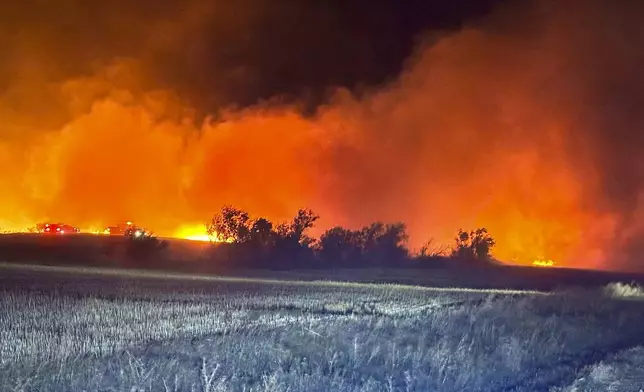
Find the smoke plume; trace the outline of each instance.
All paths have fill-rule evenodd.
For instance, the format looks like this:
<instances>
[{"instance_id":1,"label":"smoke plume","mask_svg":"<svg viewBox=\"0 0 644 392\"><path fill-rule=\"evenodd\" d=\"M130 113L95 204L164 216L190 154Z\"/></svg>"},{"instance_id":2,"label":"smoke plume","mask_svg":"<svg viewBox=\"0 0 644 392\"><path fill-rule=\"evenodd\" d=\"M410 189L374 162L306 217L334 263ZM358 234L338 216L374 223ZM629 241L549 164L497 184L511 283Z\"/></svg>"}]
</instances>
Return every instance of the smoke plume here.
<instances>
[{"instance_id":1,"label":"smoke plume","mask_svg":"<svg viewBox=\"0 0 644 392\"><path fill-rule=\"evenodd\" d=\"M204 223L222 204L232 204L277 221L288 219L299 207L310 207L322 216L321 228L337 224L353 227L377 220L407 222L415 247L429 238L449 243L458 228L486 227L497 240L496 257L525 264L537 259L552 259L561 265L597 268L643 269L634 262L644 251L638 244L644 216L643 110L644 82L639 69L644 51L644 30L638 21L644 6L632 1L529 1L505 7L455 32L427 34L407 62L403 72L390 82L359 94L339 87L313 113L303 114L300 105L271 100L242 107L224 105L227 96L248 92L257 73L247 65L226 71L219 84L192 91L186 78L198 78L199 72L187 72L204 46L199 37L216 24L222 53L231 49L265 9L242 13L190 4L171 23L158 21L141 26L108 17L104 22L110 38L90 37L98 46L109 49L82 51L49 46L37 39L48 34L26 33L7 47L11 60L1 68L0 127L0 162L5 169L0 181L2 204L0 224L7 228L24 227L45 220L59 220L89 228L131 218L168 236L184 225ZM123 43L113 37L136 37Z\"/></svg>"}]
</instances>

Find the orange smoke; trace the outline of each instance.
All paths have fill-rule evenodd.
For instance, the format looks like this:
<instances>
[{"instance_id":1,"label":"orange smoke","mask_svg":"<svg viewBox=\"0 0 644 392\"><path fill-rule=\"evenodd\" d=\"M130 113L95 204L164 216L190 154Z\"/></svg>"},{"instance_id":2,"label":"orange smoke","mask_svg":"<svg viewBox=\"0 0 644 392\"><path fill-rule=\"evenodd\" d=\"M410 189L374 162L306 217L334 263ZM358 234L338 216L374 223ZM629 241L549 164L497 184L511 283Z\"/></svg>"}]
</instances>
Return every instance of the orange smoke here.
<instances>
[{"instance_id":1,"label":"orange smoke","mask_svg":"<svg viewBox=\"0 0 644 392\"><path fill-rule=\"evenodd\" d=\"M25 87L19 110L3 110L15 95L0 100L0 121L14 136L0 143L0 164L8 170L0 180L0 226L23 227L45 220L64 221L82 227L102 227L115 222L131 219L163 236L206 238L196 230L223 204L231 204L278 222L289 219L299 207L309 207L322 216L319 230L338 224L354 227L378 220L407 222L413 248L431 237L439 242L451 244L457 229L487 228L497 242L494 255L504 261L531 265L534 260L553 260L558 266L609 267L619 219L615 211L594 205L601 180L588 148L571 149L571 141L579 139L579 86L565 81L576 71L565 34L571 27L534 13L529 26L499 16L488 23L447 36L419 48L403 73L395 81L359 98L341 89L313 115L307 117L289 105L264 104L242 109L226 109L201 122L171 91L145 91L138 82L140 75L125 61L96 75L48 85L51 106L31 98L38 95L31 84Z\"/></svg>"}]
</instances>

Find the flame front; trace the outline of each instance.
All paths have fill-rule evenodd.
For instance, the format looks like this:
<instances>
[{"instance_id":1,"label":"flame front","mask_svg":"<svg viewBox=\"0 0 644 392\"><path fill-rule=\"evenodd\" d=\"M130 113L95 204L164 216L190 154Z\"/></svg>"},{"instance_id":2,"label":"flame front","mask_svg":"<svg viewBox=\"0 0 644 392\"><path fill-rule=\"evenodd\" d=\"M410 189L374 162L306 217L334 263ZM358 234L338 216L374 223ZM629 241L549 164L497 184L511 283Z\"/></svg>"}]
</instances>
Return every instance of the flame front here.
<instances>
[{"instance_id":1,"label":"flame front","mask_svg":"<svg viewBox=\"0 0 644 392\"><path fill-rule=\"evenodd\" d=\"M556 263L552 260L545 260L539 259L534 261L533 261L532 265L538 267L551 267L555 266Z\"/></svg>"},{"instance_id":2,"label":"flame front","mask_svg":"<svg viewBox=\"0 0 644 392\"><path fill-rule=\"evenodd\" d=\"M214 235L208 235L205 225L188 225L180 227L174 234L173 237L177 238L190 240L194 241L213 242L219 242L218 236Z\"/></svg>"}]
</instances>

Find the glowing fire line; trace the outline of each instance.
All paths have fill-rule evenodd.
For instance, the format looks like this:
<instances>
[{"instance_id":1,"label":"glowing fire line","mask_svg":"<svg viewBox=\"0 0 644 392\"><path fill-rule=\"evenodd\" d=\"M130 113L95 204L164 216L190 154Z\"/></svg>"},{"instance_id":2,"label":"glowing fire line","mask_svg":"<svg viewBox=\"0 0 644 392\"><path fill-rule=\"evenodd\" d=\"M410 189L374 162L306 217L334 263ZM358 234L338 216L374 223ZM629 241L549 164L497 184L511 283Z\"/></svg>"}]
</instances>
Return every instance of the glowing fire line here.
<instances>
[{"instance_id":1,"label":"glowing fire line","mask_svg":"<svg viewBox=\"0 0 644 392\"><path fill-rule=\"evenodd\" d=\"M534 266L541 267L551 267L555 266L556 263L552 260L548 260L538 259L534 261L533 261L532 265Z\"/></svg>"},{"instance_id":2,"label":"glowing fire line","mask_svg":"<svg viewBox=\"0 0 644 392\"><path fill-rule=\"evenodd\" d=\"M194 241L209 242L220 242L216 235L210 235L206 232L206 228L202 225L188 225L180 227L174 234L173 237L183 239Z\"/></svg>"}]
</instances>

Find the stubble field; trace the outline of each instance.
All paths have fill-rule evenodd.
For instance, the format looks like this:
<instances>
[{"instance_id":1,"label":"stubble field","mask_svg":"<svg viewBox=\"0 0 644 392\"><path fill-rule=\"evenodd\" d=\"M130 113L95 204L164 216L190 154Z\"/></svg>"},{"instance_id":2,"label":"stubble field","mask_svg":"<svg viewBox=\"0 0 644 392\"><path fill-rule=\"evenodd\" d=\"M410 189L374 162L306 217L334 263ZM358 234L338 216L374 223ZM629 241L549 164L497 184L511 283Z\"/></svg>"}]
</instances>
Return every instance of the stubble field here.
<instances>
[{"instance_id":1,"label":"stubble field","mask_svg":"<svg viewBox=\"0 0 644 392\"><path fill-rule=\"evenodd\" d=\"M614 284L608 286L550 292L432 288L414 286L313 281L285 281L254 278L215 278L113 271L3 265L0 269L0 387L7 391L448 391L638 391L644 388L644 294L637 286Z\"/></svg>"}]
</instances>

